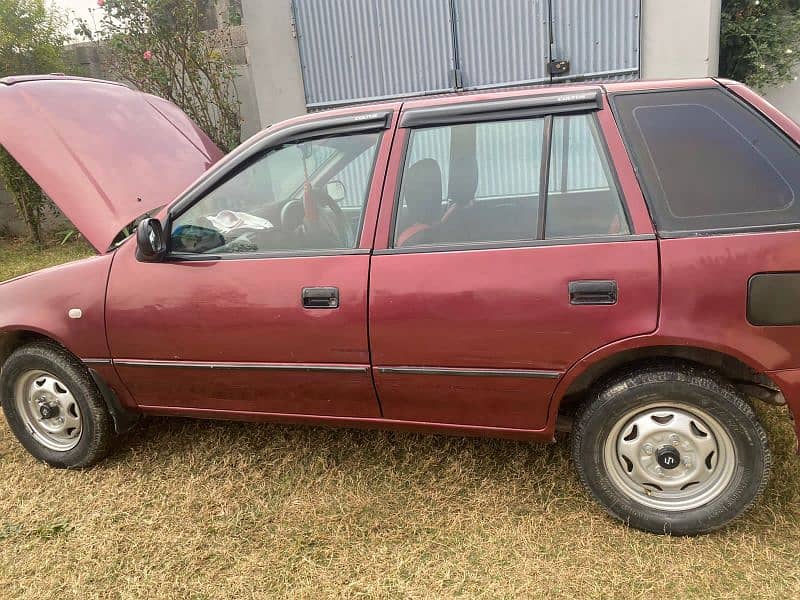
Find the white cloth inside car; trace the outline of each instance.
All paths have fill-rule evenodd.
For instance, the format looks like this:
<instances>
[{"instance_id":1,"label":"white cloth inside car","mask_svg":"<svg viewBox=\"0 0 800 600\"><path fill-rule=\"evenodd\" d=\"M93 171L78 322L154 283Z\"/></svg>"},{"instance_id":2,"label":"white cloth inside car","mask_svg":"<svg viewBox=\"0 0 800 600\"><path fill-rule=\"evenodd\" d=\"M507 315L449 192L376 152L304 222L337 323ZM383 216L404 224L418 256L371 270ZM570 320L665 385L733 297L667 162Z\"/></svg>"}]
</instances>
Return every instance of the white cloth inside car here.
<instances>
[{"instance_id":1,"label":"white cloth inside car","mask_svg":"<svg viewBox=\"0 0 800 600\"><path fill-rule=\"evenodd\" d=\"M223 210L214 216L208 216L207 218L219 232L224 234L237 229L268 229L273 228L273 224L269 220L247 213L228 210Z\"/></svg>"}]
</instances>

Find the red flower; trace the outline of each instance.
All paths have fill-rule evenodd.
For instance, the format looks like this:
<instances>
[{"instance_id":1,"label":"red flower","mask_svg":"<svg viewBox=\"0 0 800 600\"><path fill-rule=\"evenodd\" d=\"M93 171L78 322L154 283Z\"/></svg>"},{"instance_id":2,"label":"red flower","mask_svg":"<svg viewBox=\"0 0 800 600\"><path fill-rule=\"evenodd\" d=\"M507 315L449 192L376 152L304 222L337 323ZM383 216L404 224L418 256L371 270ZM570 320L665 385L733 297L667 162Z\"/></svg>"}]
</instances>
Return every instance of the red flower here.
<instances>
[{"instance_id":1,"label":"red flower","mask_svg":"<svg viewBox=\"0 0 800 600\"><path fill-rule=\"evenodd\" d=\"M105 0L97 0L97 5L102 8L105 4Z\"/></svg>"},{"instance_id":2,"label":"red flower","mask_svg":"<svg viewBox=\"0 0 800 600\"><path fill-rule=\"evenodd\" d=\"M148 61L151 60L153 55L151 51L149 50L148 50L144 52L143 55L144 60Z\"/></svg>"}]
</instances>

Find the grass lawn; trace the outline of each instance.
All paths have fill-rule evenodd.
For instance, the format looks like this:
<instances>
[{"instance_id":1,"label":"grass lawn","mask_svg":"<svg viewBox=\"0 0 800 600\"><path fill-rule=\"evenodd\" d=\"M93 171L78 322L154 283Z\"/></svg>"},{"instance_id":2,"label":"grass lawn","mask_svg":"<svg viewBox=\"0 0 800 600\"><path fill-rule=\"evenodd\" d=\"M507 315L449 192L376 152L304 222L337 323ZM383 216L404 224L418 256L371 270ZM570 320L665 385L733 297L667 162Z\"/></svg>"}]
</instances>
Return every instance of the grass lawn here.
<instances>
[{"instance_id":1,"label":"grass lawn","mask_svg":"<svg viewBox=\"0 0 800 600\"><path fill-rule=\"evenodd\" d=\"M610 520L584 493L572 471L567 437L550 447L525 443L391 433L184 420L148 419L120 440L116 452L100 466L85 472L55 471L33 461L14 440L4 422L0 426L0 598L276 598L452 598L563 597L731 598L800 597L800 461L794 454L795 437L785 409L758 407L773 443L774 473L763 500L745 517L721 532L697 538L667 538L636 532ZM0 272L6 276L48 261L70 260L80 254L77 248L55 248L35 260L25 259L24 247L0 247Z\"/></svg>"},{"instance_id":2,"label":"grass lawn","mask_svg":"<svg viewBox=\"0 0 800 600\"><path fill-rule=\"evenodd\" d=\"M72 261L94 254L87 244L81 241L68 242L64 244L52 244L41 250L37 249L30 244L17 240L0 238L0 282L17 276L49 266Z\"/></svg>"}]
</instances>

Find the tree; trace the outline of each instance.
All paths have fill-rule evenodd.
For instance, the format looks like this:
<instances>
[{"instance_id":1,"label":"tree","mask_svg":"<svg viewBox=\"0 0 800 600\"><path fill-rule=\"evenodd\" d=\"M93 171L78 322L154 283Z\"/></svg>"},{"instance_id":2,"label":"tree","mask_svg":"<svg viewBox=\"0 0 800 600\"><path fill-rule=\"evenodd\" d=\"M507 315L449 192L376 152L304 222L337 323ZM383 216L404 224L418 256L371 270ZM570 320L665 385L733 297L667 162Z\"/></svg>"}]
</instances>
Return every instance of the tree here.
<instances>
[{"instance_id":1,"label":"tree","mask_svg":"<svg viewBox=\"0 0 800 600\"><path fill-rule=\"evenodd\" d=\"M97 0L99 16L92 29L86 21L78 21L75 32L97 42L106 68L111 76L131 83L140 90L168 99L177 105L199 125L219 147L227 151L239 144L241 133L241 116L236 84L237 71L226 55L230 45L230 32L227 23L210 30L203 30L214 7L206 0Z\"/></svg>"},{"instance_id":2,"label":"tree","mask_svg":"<svg viewBox=\"0 0 800 600\"><path fill-rule=\"evenodd\" d=\"M759 89L787 81L794 77L794 70L800 60L800 0L722 0L719 72L721 76L738 80Z\"/></svg>"},{"instance_id":3,"label":"tree","mask_svg":"<svg viewBox=\"0 0 800 600\"><path fill-rule=\"evenodd\" d=\"M0 0L0 77L12 75L49 73L66 70L62 50L67 38L65 34L66 18L64 14L44 4L44 0ZM32 241L38 245L42 245L41 222L45 210L49 205L48 199L39 187L6 150L0 147L0 181L11 195Z\"/></svg>"}]
</instances>

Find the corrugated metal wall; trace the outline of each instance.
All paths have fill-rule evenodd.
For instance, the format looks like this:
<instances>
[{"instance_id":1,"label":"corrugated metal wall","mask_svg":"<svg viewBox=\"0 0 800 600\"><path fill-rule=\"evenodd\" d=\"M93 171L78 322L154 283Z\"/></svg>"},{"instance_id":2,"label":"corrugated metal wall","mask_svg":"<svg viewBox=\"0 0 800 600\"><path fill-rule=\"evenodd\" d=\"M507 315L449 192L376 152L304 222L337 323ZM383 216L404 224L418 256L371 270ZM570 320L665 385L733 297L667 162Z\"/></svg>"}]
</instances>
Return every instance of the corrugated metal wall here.
<instances>
[{"instance_id":1,"label":"corrugated metal wall","mask_svg":"<svg viewBox=\"0 0 800 600\"><path fill-rule=\"evenodd\" d=\"M307 104L311 108L336 104L452 89L451 74L454 64L452 29L449 0L293 0Z\"/></svg>"},{"instance_id":2,"label":"corrugated metal wall","mask_svg":"<svg viewBox=\"0 0 800 600\"><path fill-rule=\"evenodd\" d=\"M570 73L561 79L573 77L578 74L586 78L600 78L613 75L629 77L638 73L639 61L640 0L551 0L551 18L553 34L552 59L557 60L563 58L570 59Z\"/></svg>"},{"instance_id":3,"label":"corrugated metal wall","mask_svg":"<svg viewBox=\"0 0 800 600\"><path fill-rule=\"evenodd\" d=\"M454 128L476 127L475 145L478 175L476 198L529 195L538 195L539 175L543 130L542 119L521 120L474 125L458 125ZM408 167L423 159L430 158L437 162L441 170L443 184L442 199L451 198L448 189L450 177L451 134L453 127L439 127L437 128L414 130L406 163Z\"/></svg>"},{"instance_id":4,"label":"corrugated metal wall","mask_svg":"<svg viewBox=\"0 0 800 600\"><path fill-rule=\"evenodd\" d=\"M602 151L593 135L594 126L587 115L555 117L551 154L549 181L550 192L565 193L589 190L608 189L611 184L606 176L600 156Z\"/></svg>"},{"instance_id":5,"label":"corrugated metal wall","mask_svg":"<svg viewBox=\"0 0 800 600\"><path fill-rule=\"evenodd\" d=\"M548 81L547 63L549 59L548 0L454 0L453 5L455 11L458 55L463 87L467 89L527 83L539 83Z\"/></svg>"},{"instance_id":6,"label":"corrugated metal wall","mask_svg":"<svg viewBox=\"0 0 800 600\"><path fill-rule=\"evenodd\" d=\"M338 204L344 208L349 208L362 209L367 199L368 188L371 181L375 155L372 149L368 149L357 157L336 175L336 179L340 180L345 187L346 193L345 198Z\"/></svg>"},{"instance_id":7,"label":"corrugated metal wall","mask_svg":"<svg viewBox=\"0 0 800 600\"><path fill-rule=\"evenodd\" d=\"M423 159L433 159L439 164L443 181L442 199L450 198L448 191L452 128L475 128L475 142L478 178L476 198L527 196L538 196L543 129L543 118L441 127L413 130L406 168ZM600 158L601 151L593 135L594 126L589 115L555 116L549 179L549 189L554 192L564 193L588 190L608 189L610 185Z\"/></svg>"},{"instance_id":8,"label":"corrugated metal wall","mask_svg":"<svg viewBox=\"0 0 800 600\"><path fill-rule=\"evenodd\" d=\"M640 0L293 0L307 106L314 108L407 95L581 78L632 78L639 73ZM547 63L554 59L570 60L570 69L567 75L550 77Z\"/></svg>"}]
</instances>

